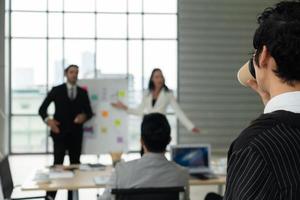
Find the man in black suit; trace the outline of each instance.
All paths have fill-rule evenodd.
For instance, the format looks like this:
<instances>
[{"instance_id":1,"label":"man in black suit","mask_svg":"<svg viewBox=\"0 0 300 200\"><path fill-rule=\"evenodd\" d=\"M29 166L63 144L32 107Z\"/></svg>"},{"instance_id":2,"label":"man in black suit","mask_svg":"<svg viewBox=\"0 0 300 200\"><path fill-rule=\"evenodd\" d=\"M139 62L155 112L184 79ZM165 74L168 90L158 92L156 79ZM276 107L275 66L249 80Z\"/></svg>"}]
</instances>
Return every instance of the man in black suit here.
<instances>
[{"instance_id":1,"label":"man in black suit","mask_svg":"<svg viewBox=\"0 0 300 200\"><path fill-rule=\"evenodd\" d=\"M41 117L50 128L51 130L51 136L53 140L54 146L54 165L59 164L63 164L64 158L67 150L71 164L80 164L80 156L82 147L83 129L83 123L90 119L93 115L88 96L87 91L76 85L79 71L77 65L69 65L65 70L65 75L67 79L67 82L58 86L52 88L43 102L39 110L39 114ZM54 102L55 106L55 112L53 118L49 118L47 111L48 107L51 102ZM55 197L55 193L53 193L49 196ZM70 199L71 197L70 193L68 194Z\"/></svg>"}]
</instances>

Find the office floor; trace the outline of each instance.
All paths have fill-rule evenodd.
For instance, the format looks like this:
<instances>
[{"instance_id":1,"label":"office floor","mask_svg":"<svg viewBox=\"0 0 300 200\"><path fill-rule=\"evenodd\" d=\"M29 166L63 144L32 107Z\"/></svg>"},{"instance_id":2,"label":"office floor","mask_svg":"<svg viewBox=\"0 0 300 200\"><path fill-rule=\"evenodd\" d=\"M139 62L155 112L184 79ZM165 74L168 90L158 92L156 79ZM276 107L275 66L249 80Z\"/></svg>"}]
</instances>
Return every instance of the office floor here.
<instances>
[{"instance_id":1,"label":"office floor","mask_svg":"<svg viewBox=\"0 0 300 200\"><path fill-rule=\"evenodd\" d=\"M13 179L15 185L20 185L32 174L38 169L41 169L46 166L51 165L53 161L53 157L50 155L15 155L10 157L10 162ZM203 200L205 195L209 192L217 192L217 186L192 186L190 189L190 196L191 200ZM91 200L97 200L97 193L101 194L103 191L103 189L80 189L79 192L79 199L86 200L86 199ZM81 163L95 163L99 161L104 164L111 164L111 160L109 156L105 155L98 158L95 156L89 155L85 155L81 157ZM67 191L63 190L60 190L57 195L56 200L66 200ZM126 161L134 159L140 156L137 154L132 154L122 158ZM65 164L68 164L67 159L65 159Z\"/></svg>"}]
</instances>

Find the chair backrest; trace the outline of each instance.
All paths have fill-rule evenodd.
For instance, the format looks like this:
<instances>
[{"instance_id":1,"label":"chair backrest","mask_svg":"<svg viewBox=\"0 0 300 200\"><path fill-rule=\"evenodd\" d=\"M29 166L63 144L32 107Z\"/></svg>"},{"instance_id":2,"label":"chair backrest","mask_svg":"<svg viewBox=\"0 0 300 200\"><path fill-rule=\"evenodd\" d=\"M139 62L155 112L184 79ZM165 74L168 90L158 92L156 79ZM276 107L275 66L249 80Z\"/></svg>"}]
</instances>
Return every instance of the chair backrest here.
<instances>
[{"instance_id":1,"label":"chair backrest","mask_svg":"<svg viewBox=\"0 0 300 200\"><path fill-rule=\"evenodd\" d=\"M3 194L2 187L1 178L0 181L0 200L4 200L4 195Z\"/></svg>"},{"instance_id":2,"label":"chair backrest","mask_svg":"<svg viewBox=\"0 0 300 200\"><path fill-rule=\"evenodd\" d=\"M185 191L184 187L167 187L163 188L142 188L122 189L112 189L111 193L114 197L115 195L115 200L180 200L184 195L184 191Z\"/></svg>"},{"instance_id":3,"label":"chair backrest","mask_svg":"<svg viewBox=\"0 0 300 200\"><path fill-rule=\"evenodd\" d=\"M10 167L9 163L8 156L6 156L1 160L0 165L0 177L2 186L2 190L4 198L6 199L10 198L14 188L14 186L11 174Z\"/></svg>"}]
</instances>

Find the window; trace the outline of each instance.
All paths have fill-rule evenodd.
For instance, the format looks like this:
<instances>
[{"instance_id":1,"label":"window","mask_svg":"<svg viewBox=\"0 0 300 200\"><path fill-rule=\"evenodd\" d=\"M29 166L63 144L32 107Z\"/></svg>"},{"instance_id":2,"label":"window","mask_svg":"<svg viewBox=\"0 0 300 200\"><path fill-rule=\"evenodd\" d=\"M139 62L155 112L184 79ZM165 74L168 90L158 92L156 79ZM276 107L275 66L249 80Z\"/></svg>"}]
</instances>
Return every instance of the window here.
<instances>
[{"instance_id":1,"label":"window","mask_svg":"<svg viewBox=\"0 0 300 200\"><path fill-rule=\"evenodd\" d=\"M158 67L162 69L166 77L167 85L176 92L177 88L177 0L166 0L162 1L156 0L10 0L11 30L10 34L11 50L11 86L10 90L11 96L11 126L10 153L45 153L51 151L51 141L47 136L49 131L38 115L38 109L48 91L54 86L60 84L64 81L63 69L69 64L74 63L80 66L79 78L94 78L100 74L126 74L131 77L129 98L130 106L137 106L142 98L143 90L147 89L148 81L152 69ZM133 116L129 116L129 150L139 150L140 128L140 118ZM173 142L176 142L176 120L171 110L168 117L172 126ZM54 109L52 105L50 112Z\"/></svg>"}]
</instances>

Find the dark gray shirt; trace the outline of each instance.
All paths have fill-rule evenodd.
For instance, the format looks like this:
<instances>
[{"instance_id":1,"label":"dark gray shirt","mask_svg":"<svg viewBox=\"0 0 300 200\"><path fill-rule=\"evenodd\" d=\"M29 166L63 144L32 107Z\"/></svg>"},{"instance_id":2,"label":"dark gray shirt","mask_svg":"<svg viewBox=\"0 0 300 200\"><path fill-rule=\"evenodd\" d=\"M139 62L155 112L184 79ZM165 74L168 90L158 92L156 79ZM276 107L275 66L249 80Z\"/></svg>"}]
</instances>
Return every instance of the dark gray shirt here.
<instances>
[{"instance_id":1,"label":"dark gray shirt","mask_svg":"<svg viewBox=\"0 0 300 200\"><path fill-rule=\"evenodd\" d=\"M161 187L171 187L182 186L186 187L186 198L184 199L189 199L189 174L187 170L173 162L167 160L164 154L156 153L145 153L141 159L138 159L128 162L119 163L116 168L111 177L109 183L102 196L100 196L100 200L108 200L112 198L110 193L112 188L138 188Z\"/></svg>"}]
</instances>

